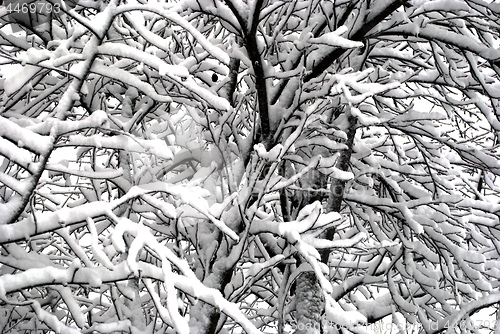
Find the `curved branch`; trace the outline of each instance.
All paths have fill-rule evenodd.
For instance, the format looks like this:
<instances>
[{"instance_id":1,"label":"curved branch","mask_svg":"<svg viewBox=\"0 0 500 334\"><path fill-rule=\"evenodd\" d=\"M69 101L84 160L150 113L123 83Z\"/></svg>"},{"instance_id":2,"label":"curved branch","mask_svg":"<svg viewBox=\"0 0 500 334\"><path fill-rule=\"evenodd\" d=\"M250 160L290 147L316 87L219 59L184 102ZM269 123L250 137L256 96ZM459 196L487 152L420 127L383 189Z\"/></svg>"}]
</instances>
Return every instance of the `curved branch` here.
<instances>
[{"instance_id":1,"label":"curved branch","mask_svg":"<svg viewBox=\"0 0 500 334\"><path fill-rule=\"evenodd\" d=\"M408 1L406 0L394 0L377 12L368 16L366 21L360 28L360 29L350 34L349 39L356 41L362 41L367 33L402 5ZM335 49L321 60L316 65L310 72L305 75L304 81L307 82L323 73L326 69L344 54L349 49L340 48Z\"/></svg>"}]
</instances>

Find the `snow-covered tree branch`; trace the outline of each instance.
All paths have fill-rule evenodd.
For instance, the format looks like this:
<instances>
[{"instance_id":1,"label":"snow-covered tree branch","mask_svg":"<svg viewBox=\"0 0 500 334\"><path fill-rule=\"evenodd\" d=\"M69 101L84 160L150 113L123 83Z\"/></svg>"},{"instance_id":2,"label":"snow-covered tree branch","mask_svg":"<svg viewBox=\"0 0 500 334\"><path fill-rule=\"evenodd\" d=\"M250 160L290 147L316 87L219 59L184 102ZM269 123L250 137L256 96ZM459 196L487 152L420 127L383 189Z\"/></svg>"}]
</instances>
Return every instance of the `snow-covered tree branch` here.
<instances>
[{"instance_id":1,"label":"snow-covered tree branch","mask_svg":"<svg viewBox=\"0 0 500 334\"><path fill-rule=\"evenodd\" d=\"M0 9L0 333L31 331L66 333L374 333L379 322L429 333L474 333L495 331L494 321L478 323L476 314L499 307L500 269L500 154L498 150L500 103L500 6L494 2L478 0L361 0L357 1L133 0L44 2L52 11L31 0L27 2L29 13L15 12L15 4Z\"/></svg>"}]
</instances>

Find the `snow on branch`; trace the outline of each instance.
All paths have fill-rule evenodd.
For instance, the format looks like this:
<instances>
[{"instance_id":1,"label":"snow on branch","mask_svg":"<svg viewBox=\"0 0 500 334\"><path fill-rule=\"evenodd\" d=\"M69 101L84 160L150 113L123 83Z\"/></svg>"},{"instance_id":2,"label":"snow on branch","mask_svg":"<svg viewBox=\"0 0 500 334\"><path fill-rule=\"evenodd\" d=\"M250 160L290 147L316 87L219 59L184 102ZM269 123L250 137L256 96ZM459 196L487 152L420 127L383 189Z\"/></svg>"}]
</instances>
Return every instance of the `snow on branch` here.
<instances>
[{"instance_id":1,"label":"snow on branch","mask_svg":"<svg viewBox=\"0 0 500 334\"><path fill-rule=\"evenodd\" d=\"M455 47L461 50L469 51L487 60L495 61L500 58L500 49L487 46L463 34L459 34L455 32L442 28L436 25L427 25L423 27L418 25L415 23L409 23L387 30L392 34L398 34L418 37L419 38L424 38L430 41L439 41Z\"/></svg>"},{"instance_id":2,"label":"snow on branch","mask_svg":"<svg viewBox=\"0 0 500 334\"><path fill-rule=\"evenodd\" d=\"M134 11L138 10L145 11L149 11L157 14L169 20L188 31L200 44L204 49L221 62L227 65L229 64L229 57L226 52L212 44L209 40L192 25L180 15L174 11L164 10L161 6L149 5L122 5L117 8L116 14Z\"/></svg>"},{"instance_id":3,"label":"snow on branch","mask_svg":"<svg viewBox=\"0 0 500 334\"><path fill-rule=\"evenodd\" d=\"M106 149L115 149L124 150L128 152L137 152L150 154L166 160L172 160L173 154L171 149L164 140L158 139L148 139L136 138L130 135L124 135L104 136L100 134L89 136L79 134L75 135L70 135L68 141L62 145L64 146L87 147L92 147Z\"/></svg>"},{"instance_id":4,"label":"snow on branch","mask_svg":"<svg viewBox=\"0 0 500 334\"><path fill-rule=\"evenodd\" d=\"M172 102L171 97L162 95L157 92L154 87L129 72L115 66L108 66L97 60L92 67L92 73L104 76L105 77L119 81L125 84L136 88L145 94L153 99L164 103L168 103Z\"/></svg>"},{"instance_id":5,"label":"snow on branch","mask_svg":"<svg viewBox=\"0 0 500 334\"><path fill-rule=\"evenodd\" d=\"M34 125L27 126L27 129L36 133L44 135L51 135L55 137L61 136L73 132L89 128L103 128L105 129L109 127L109 122L107 113L102 110L94 110L92 114L81 120L60 120L52 118Z\"/></svg>"},{"instance_id":6,"label":"snow on branch","mask_svg":"<svg viewBox=\"0 0 500 334\"><path fill-rule=\"evenodd\" d=\"M346 26L341 26L336 30L332 32L323 34L319 37L315 38L311 38L307 41L310 43L315 44L325 45L333 47L338 47L347 49L352 48L359 48L364 46L363 42L356 41L352 41L348 39L340 36L347 33L348 29Z\"/></svg>"},{"instance_id":7,"label":"snow on branch","mask_svg":"<svg viewBox=\"0 0 500 334\"><path fill-rule=\"evenodd\" d=\"M110 270L102 268L89 268L83 267L76 261L69 268L61 269L49 267L29 269L23 272L13 275L9 274L0 276L0 297L5 300L5 296L11 293L33 285L38 286L53 284L67 285L70 284L89 284L92 286L97 286L103 282L115 282L124 280L133 274L125 260L114 266L114 270ZM263 334L255 326L239 309L237 305L226 300L219 291L208 288L196 279L172 273L170 277L171 281L176 288L187 294L214 306L232 318L238 323L249 333L256 334ZM137 269L144 278L165 279L163 270L150 264L139 262ZM43 318L53 322L55 318ZM54 326L60 326L58 321ZM49 314L44 312L42 316Z\"/></svg>"},{"instance_id":8,"label":"snow on branch","mask_svg":"<svg viewBox=\"0 0 500 334\"><path fill-rule=\"evenodd\" d=\"M148 53L139 51L131 46L113 43L106 43L98 47L97 52L102 55L117 56L132 59L154 68L164 75L171 77L174 76L181 78L185 79L189 74L188 70L184 66L176 65L171 65L160 59L160 58Z\"/></svg>"},{"instance_id":9,"label":"snow on branch","mask_svg":"<svg viewBox=\"0 0 500 334\"><path fill-rule=\"evenodd\" d=\"M47 154L52 148L53 142L52 138L40 135L20 126L13 122L0 116L0 135L3 140L8 140L20 148L25 148L30 151L37 154Z\"/></svg>"}]
</instances>

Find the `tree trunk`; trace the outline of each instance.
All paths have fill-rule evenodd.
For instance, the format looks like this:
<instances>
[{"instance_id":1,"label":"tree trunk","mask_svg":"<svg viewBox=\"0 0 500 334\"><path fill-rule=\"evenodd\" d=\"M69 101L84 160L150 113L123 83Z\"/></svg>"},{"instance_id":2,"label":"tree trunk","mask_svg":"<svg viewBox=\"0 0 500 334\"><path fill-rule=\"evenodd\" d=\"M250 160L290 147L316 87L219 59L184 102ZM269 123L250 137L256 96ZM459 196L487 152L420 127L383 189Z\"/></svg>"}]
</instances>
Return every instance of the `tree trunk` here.
<instances>
[{"instance_id":1,"label":"tree trunk","mask_svg":"<svg viewBox=\"0 0 500 334\"><path fill-rule=\"evenodd\" d=\"M347 135L346 145L347 149L341 152L336 167L342 171L346 171L348 170L353 148L356 131L356 118L352 116L348 116L348 127L345 131ZM338 179L332 179L332 182L330 186L330 192L325 212L340 212L344 194L346 181ZM326 249L321 252L321 259L323 263L328 264L329 250ZM332 240L336 229L332 228L327 230L324 238L328 240Z\"/></svg>"},{"instance_id":2,"label":"tree trunk","mask_svg":"<svg viewBox=\"0 0 500 334\"><path fill-rule=\"evenodd\" d=\"M294 334L316 334L323 333L322 328L322 316L324 309L323 291L314 272L307 272L297 278L296 296L297 300L297 327ZM346 129L347 139L346 143L347 149L340 154L336 167L343 171L348 170L353 148L354 139L356 131L356 118L349 115L348 122L348 128ZM333 179L331 185L325 212L340 212L342 202L344 193L345 181L337 179ZM321 252L321 261L327 265L330 252L327 248ZM336 231L332 228L326 232L324 238L328 240L332 240Z\"/></svg>"},{"instance_id":3,"label":"tree trunk","mask_svg":"<svg viewBox=\"0 0 500 334\"><path fill-rule=\"evenodd\" d=\"M321 325L322 323L322 315L324 310L325 304L324 298L321 287L314 272L304 272L297 278L296 293L297 302L296 306L297 312L297 325L295 334L318 334L322 333Z\"/></svg>"},{"instance_id":4,"label":"tree trunk","mask_svg":"<svg viewBox=\"0 0 500 334\"><path fill-rule=\"evenodd\" d=\"M199 301L191 307L189 325L191 333L202 334L211 334L216 333L217 325L221 315L220 311L211 305L201 301ZM214 263L212 271L203 282L205 286L216 289L223 293L225 287L230 281L234 267L227 267L226 264L228 261L227 257L229 254L225 256L220 256L218 260Z\"/></svg>"}]
</instances>

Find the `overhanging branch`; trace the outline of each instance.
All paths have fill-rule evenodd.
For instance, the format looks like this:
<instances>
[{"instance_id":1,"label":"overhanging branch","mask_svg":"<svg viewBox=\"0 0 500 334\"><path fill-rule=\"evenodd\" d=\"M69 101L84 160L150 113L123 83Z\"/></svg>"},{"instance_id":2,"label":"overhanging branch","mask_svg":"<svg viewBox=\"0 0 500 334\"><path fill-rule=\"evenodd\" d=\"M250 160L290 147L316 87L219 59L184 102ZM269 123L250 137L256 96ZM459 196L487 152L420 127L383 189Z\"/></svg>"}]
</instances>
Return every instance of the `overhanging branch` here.
<instances>
[{"instance_id":1,"label":"overhanging branch","mask_svg":"<svg viewBox=\"0 0 500 334\"><path fill-rule=\"evenodd\" d=\"M362 41L366 34L403 4L407 2L407 0L393 0L395 1L388 2L385 7L371 15L368 15L365 21L358 30L350 34L349 39L356 41ZM304 77L304 81L307 82L323 73L326 69L344 54L349 49L341 48L337 48L330 53L318 62L314 68Z\"/></svg>"}]
</instances>

